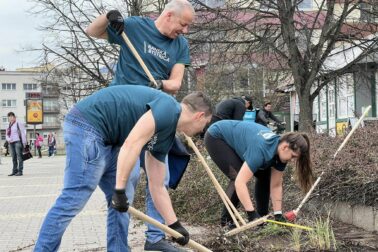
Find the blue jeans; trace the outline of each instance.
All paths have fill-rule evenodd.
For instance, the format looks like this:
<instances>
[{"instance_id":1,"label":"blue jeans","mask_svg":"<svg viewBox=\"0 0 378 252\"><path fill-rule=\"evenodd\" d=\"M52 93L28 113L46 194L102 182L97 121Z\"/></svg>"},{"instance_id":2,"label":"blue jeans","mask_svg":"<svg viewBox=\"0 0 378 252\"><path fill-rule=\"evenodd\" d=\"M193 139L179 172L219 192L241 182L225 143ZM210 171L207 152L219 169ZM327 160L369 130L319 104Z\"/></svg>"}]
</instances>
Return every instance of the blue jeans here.
<instances>
[{"instance_id":1,"label":"blue jeans","mask_svg":"<svg viewBox=\"0 0 378 252\"><path fill-rule=\"evenodd\" d=\"M48 149L48 155L49 157L53 155L54 153L54 146L49 146Z\"/></svg>"},{"instance_id":2,"label":"blue jeans","mask_svg":"<svg viewBox=\"0 0 378 252\"><path fill-rule=\"evenodd\" d=\"M84 207L94 190L99 186L104 193L108 204L107 223L107 251L112 251L121 252L128 251L127 241L128 229L128 221L127 214L119 212L110 207L111 198L113 193L115 184L117 159L120 148L104 144L103 138L87 121L82 118L77 110L73 109L65 118L64 127L64 137L67 155L64 176L64 183L63 190L53 206L49 211L42 225L34 251L57 251L61 242L62 237L67 227L71 221Z\"/></svg>"},{"instance_id":3,"label":"blue jeans","mask_svg":"<svg viewBox=\"0 0 378 252\"><path fill-rule=\"evenodd\" d=\"M140 161L139 159L131 174L129 178L126 190L126 194L129 200L129 203L132 204L134 198L134 194L138 183L140 178ZM163 218L155 207L148 186L148 181L146 187L146 214L152 218L164 224L165 222L164 218ZM146 238L150 243L155 243L166 237L165 236L165 233L153 225L146 222L147 227L147 231L145 232ZM164 180L164 184L168 189L170 175L169 177L168 155L165 159L166 169L165 168L166 175ZM141 154L144 155L144 150Z\"/></svg>"},{"instance_id":4,"label":"blue jeans","mask_svg":"<svg viewBox=\"0 0 378 252\"><path fill-rule=\"evenodd\" d=\"M10 148L10 152L12 157L13 166L12 173L15 174L19 172L19 173L23 173L23 163L22 156L23 146L20 140L9 144Z\"/></svg>"}]
</instances>

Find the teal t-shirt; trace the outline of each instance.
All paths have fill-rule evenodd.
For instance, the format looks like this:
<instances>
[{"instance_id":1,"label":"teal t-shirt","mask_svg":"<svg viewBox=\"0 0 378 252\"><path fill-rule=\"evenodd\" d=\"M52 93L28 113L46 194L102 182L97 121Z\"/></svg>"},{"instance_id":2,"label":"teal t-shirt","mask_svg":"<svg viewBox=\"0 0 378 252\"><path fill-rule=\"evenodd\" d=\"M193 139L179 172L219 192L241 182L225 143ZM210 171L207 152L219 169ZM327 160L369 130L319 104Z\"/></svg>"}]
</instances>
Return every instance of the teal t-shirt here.
<instances>
[{"instance_id":1,"label":"teal t-shirt","mask_svg":"<svg viewBox=\"0 0 378 252\"><path fill-rule=\"evenodd\" d=\"M150 151L154 157L163 162L174 140L177 124L181 111L181 106L174 98L164 92L143 86L127 85L122 85L118 86L114 86L99 90L76 104L77 109L82 113L83 117L89 121L101 134L104 138L105 144L112 145L121 146L140 117L149 110L151 109L155 122L155 133L151 140L146 144L145 148Z\"/></svg>"},{"instance_id":2,"label":"teal t-shirt","mask_svg":"<svg viewBox=\"0 0 378 252\"><path fill-rule=\"evenodd\" d=\"M189 48L187 40L180 34L176 39L172 39L161 34L155 25L154 21L149 18L133 16L125 19L125 26L124 31L131 42L156 80L168 80L173 66L178 63L186 65L190 64ZM139 85L149 85L149 79L142 68L121 36L116 35L113 29L108 26L107 30L109 42L121 45L119 58L117 64L115 75L110 85L122 85L126 84Z\"/></svg>"},{"instance_id":3,"label":"teal t-shirt","mask_svg":"<svg viewBox=\"0 0 378 252\"><path fill-rule=\"evenodd\" d=\"M286 164L281 162L277 154L277 148L279 143L280 137L272 132L269 128L253 122L245 121L227 120L223 120L212 124L208 130L209 133L212 137L224 140L232 149L234 149L238 156L247 163L253 173L254 173L261 169L262 170L272 167L280 171L284 171Z\"/></svg>"}]
</instances>

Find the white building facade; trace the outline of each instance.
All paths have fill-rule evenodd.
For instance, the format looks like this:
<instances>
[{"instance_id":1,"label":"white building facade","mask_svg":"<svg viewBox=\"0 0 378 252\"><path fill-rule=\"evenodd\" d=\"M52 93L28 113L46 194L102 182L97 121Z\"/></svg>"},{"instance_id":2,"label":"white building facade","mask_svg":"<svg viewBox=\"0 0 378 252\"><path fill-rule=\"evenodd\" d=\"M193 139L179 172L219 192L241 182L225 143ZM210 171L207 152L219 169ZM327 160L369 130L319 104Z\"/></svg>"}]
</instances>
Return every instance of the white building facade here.
<instances>
[{"instance_id":1,"label":"white building facade","mask_svg":"<svg viewBox=\"0 0 378 252\"><path fill-rule=\"evenodd\" d=\"M57 148L61 150L64 146L61 127L62 123L60 118L59 99L59 93L51 88L51 86L44 86L41 82L42 77L40 72L32 71L0 71L0 131L1 135L0 142L1 146L4 144L6 131L9 124L7 116L9 112L14 112L18 120L26 124L26 107L25 105L26 93L30 92L37 93L41 93L43 101L43 124L34 125L30 124L26 125L27 133L27 138L29 142L35 140L34 130L44 136L44 148L47 148L47 136L50 132L55 133L57 140Z\"/></svg>"}]
</instances>

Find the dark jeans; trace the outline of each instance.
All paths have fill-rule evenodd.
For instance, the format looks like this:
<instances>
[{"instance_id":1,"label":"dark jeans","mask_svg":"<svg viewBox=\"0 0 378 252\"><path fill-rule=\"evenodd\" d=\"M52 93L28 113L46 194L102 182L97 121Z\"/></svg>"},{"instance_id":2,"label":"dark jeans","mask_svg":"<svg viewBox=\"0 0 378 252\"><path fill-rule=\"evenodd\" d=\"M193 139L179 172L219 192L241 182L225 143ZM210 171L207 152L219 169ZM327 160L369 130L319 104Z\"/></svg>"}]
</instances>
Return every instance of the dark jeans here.
<instances>
[{"instance_id":1,"label":"dark jeans","mask_svg":"<svg viewBox=\"0 0 378 252\"><path fill-rule=\"evenodd\" d=\"M22 156L23 146L21 142L19 141L8 144L10 147L10 151L12 158L13 164L13 168L12 173L15 174L19 172L20 173L24 172L23 171L23 163Z\"/></svg>"},{"instance_id":2,"label":"dark jeans","mask_svg":"<svg viewBox=\"0 0 378 252\"><path fill-rule=\"evenodd\" d=\"M230 146L225 141L213 137L207 132L204 139L205 146L212 159L218 167L230 180L227 188L226 193L236 208L240 202L237 195L235 187L235 180L239 171L240 171L241 167L244 162ZM265 170L260 170L254 174L256 179L255 184L255 191L254 191L256 203L256 211L262 216L268 214L269 207L270 187L270 180L271 172L270 168ZM232 220L225 206L222 213L222 221L230 221Z\"/></svg>"},{"instance_id":3,"label":"dark jeans","mask_svg":"<svg viewBox=\"0 0 378 252\"><path fill-rule=\"evenodd\" d=\"M39 146L37 147L38 155L41 159L42 156L41 151L41 146Z\"/></svg>"},{"instance_id":4,"label":"dark jeans","mask_svg":"<svg viewBox=\"0 0 378 252\"><path fill-rule=\"evenodd\" d=\"M49 157L53 155L54 153L54 151L55 147L53 146L49 146L48 151L48 155Z\"/></svg>"}]
</instances>

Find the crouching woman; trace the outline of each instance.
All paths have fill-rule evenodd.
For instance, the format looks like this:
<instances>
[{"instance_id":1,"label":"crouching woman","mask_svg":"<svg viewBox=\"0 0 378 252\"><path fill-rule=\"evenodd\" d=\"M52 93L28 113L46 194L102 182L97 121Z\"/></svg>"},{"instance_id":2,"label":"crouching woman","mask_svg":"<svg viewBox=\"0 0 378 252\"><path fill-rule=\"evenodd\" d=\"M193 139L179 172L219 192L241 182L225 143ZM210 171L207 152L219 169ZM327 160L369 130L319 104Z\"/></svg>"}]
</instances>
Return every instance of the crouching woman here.
<instances>
[{"instance_id":1,"label":"crouching woman","mask_svg":"<svg viewBox=\"0 0 378 252\"><path fill-rule=\"evenodd\" d=\"M310 155L310 142L308 136L303 133L288 133L281 136L274 134L269 128L252 122L228 120L224 120L216 123L211 126L206 133L205 138L205 145L208 152L212 159L218 167L230 180L226 190L227 195L236 207L241 202L247 214L249 222L269 213L269 197L272 201L272 205L275 219L279 221L285 221L282 212L283 180L283 173L289 160L295 162L295 176L302 190L306 192L310 189L313 182L313 176ZM221 225L224 226L234 227L234 223L226 208L224 207L221 218ZM253 204L250 195L247 184L255 176L255 188L254 193L256 204L256 209Z\"/></svg>"}]
</instances>

